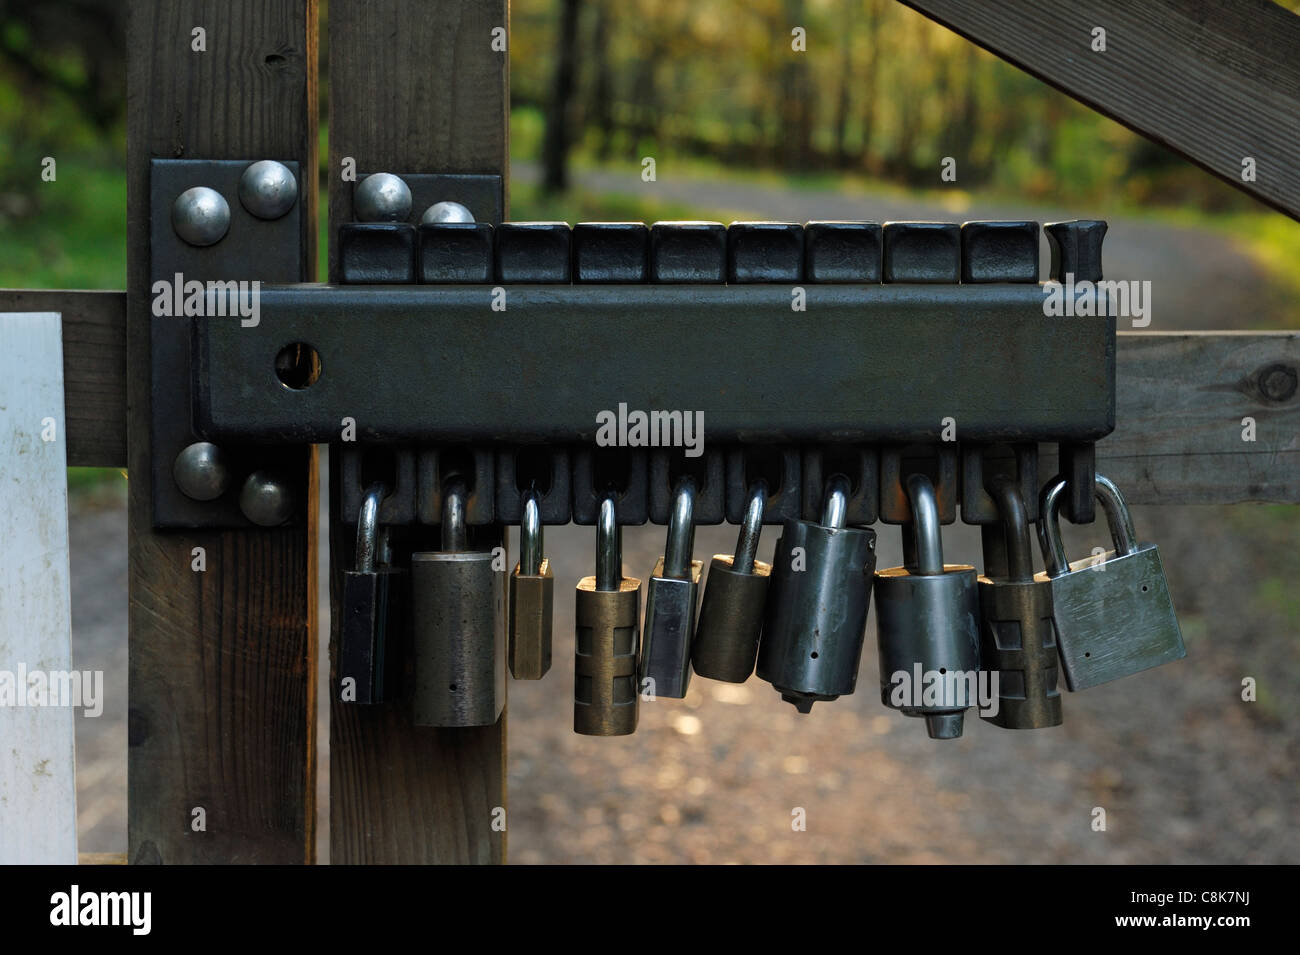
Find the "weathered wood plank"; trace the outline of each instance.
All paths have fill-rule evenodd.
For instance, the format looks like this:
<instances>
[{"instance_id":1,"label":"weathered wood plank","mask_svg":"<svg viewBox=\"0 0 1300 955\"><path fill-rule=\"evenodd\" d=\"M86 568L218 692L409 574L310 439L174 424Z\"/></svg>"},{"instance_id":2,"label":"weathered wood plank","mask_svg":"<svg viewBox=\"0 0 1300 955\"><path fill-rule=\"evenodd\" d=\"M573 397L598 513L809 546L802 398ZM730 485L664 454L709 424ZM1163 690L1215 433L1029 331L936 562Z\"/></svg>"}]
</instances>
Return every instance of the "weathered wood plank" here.
<instances>
[{"instance_id":1,"label":"weathered wood plank","mask_svg":"<svg viewBox=\"0 0 1300 955\"><path fill-rule=\"evenodd\" d=\"M69 466L126 468L126 293L118 291L0 290L0 311L54 311L62 313L63 371L65 392L67 460Z\"/></svg>"},{"instance_id":2,"label":"weathered wood plank","mask_svg":"<svg viewBox=\"0 0 1300 955\"><path fill-rule=\"evenodd\" d=\"M1117 429L1097 446L1098 468L1118 483L1133 504L1199 504L1265 501L1300 503L1300 397L1297 393L1297 377L1300 373L1300 333L1120 333L1117 352ZM1253 440L1242 439L1250 434L1245 418L1253 419Z\"/></svg>"},{"instance_id":3,"label":"weathered wood plank","mask_svg":"<svg viewBox=\"0 0 1300 955\"><path fill-rule=\"evenodd\" d=\"M344 156L353 158L360 172L507 174L508 54L492 50L492 29L509 27L507 0L334 0L330 6L330 225L351 221L351 184L339 181ZM506 833L492 830L494 808L505 807L506 714L491 728L435 730L414 728L408 707L392 704L363 707L341 703L332 691L330 768L331 863L495 863L505 861ZM331 523L333 634L331 657L337 659L339 572L354 561L355 530ZM339 471L332 456L331 513L338 514ZM336 276L335 234L331 233L331 276Z\"/></svg>"},{"instance_id":4,"label":"weathered wood plank","mask_svg":"<svg viewBox=\"0 0 1300 955\"><path fill-rule=\"evenodd\" d=\"M154 532L150 509L149 161L154 158L290 158L312 171L316 155L316 9L314 0L138 0L132 6L128 29L128 389L130 693L128 775L129 856L133 862L311 862L314 856L315 608L314 536L309 526L245 532ZM315 197L310 188L304 194L302 279L314 276ZM206 549L207 572L190 569L194 547ZM191 49L194 29L205 30L206 52ZM194 831L194 809L206 814L206 831ZM302 478L306 486L310 456L304 452Z\"/></svg>"},{"instance_id":5,"label":"weathered wood plank","mask_svg":"<svg viewBox=\"0 0 1300 955\"><path fill-rule=\"evenodd\" d=\"M93 700L75 691L72 699L61 698L72 684L63 680L72 670L70 581L61 331L58 313L0 314L0 509L5 515L5 547L0 553L0 864L76 864L77 855L74 706ZM78 677L74 689L85 683Z\"/></svg>"},{"instance_id":6,"label":"weathered wood plank","mask_svg":"<svg viewBox=\"0 0 1300 955\"><path fill-rule=\"evenodd\" d=\"M1300 218L1300 165L1295 160L1295 148L1300 139L1300 17L1266 0L1003 0L899 0L1089 106L1181 154L1236 187L1295 218ZM1095 27L1105 29L1106 51L1095 53L1091 46ZM1255 159L1255 181L1242 181L1244 157Z\"/></svg>"}]
</instances>

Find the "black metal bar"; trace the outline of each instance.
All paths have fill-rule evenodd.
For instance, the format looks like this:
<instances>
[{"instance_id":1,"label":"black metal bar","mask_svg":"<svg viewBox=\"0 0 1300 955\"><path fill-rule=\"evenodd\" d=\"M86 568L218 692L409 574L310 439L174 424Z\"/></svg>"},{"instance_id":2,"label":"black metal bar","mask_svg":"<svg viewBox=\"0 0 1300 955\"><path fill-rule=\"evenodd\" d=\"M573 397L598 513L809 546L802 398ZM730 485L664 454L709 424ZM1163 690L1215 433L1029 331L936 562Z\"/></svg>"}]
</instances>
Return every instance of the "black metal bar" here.
<instances>
[{"instance_id":1,"label":"black metal bar","mask_svg":"<svg viewBox=\"0 0 1300 955\"><path fill-rule=\"evenodd\" d=\"M602 413L618 419L633 412L702 413L706 442L935 441L952 418L960 441L1085 441L1103 437L1115 426L1115 325L1108 317L1044 317L1042 285L988 285L808 285L805 311L793 310L791 289L780 286L508 286L504 311L492 310L498 296L490 286L337 287L306 285L261 289L259 325L223 318L194 319L196 422L208 437L233 436L267 442L321 442L336 439L341 418L355 418L359 441L590 442L598 438ZM318 381L295 390L276 377L275 357L286 345L301 342L314 348L322 363Z\"/></svg>"}]
</instances>

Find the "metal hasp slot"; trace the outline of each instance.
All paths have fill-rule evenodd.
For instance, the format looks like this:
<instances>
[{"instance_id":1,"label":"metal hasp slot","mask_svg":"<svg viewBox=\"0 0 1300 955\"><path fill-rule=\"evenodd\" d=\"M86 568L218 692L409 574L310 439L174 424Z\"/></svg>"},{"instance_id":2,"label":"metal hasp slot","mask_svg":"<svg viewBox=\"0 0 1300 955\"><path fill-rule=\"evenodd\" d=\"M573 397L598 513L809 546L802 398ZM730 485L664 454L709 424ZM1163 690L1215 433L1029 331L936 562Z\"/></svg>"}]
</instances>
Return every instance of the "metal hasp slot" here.
<instances>
[{"instance_id":1,"label":"metal hasp slot","mask_svg":"<svg viewBox=\"0 0 1300 955\"><path fill-rule=\"evenodd\" d=\"M274 443L335 441L343 417L355 418L358 440L385 442L592 441L599 428L597 413L620 409L702 411L709 441L934 441L951 418L962 441L1092 441L1107 435L1115 425L1115 322L1113 316L1046 317L1043 285L1010 284L806 286L806 311L792 311L790 289L779 286L508 286L505 312L492 312L492 286L387 287L306 285L262 288L260 324L253 328L223 317L193 320L195 421L204 436ZM291 387L276 374L276 356L295 346L310 346L319 361L319 376L306 387Z\"/></svg>"}]
</instances>

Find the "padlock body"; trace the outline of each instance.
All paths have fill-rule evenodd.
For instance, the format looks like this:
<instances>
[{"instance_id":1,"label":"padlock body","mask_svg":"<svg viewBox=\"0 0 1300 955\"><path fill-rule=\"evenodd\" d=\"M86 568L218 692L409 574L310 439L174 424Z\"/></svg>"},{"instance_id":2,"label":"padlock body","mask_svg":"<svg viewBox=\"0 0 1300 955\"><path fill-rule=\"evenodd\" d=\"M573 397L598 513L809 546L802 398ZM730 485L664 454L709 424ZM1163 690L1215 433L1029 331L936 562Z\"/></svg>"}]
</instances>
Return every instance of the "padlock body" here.
<instances>
[{"instance_id":1,"label":"padlock body","mask_svg":"<svg viewBox=\"0 0 1300 955\"><path fill-rule=\"evenodd\" d=\"M403 642L403 623L408 578L404 570L382 567L370 572L344 571L337 681L341 698L347 702L374 704L395 698L399 690L398 680Z\"/></svg>"},{"instance_id":2,"label":"padlock body","mask_svg":"<svg viewBox=\"0 0 1300 955\"><path fill-rule=\"evenodd\" d=\"M979 609L975 569L966 565L944 565L944 574L913 574L903 567L890 568L876 573L875 586L881 702L912 716L959 712L978 703L979 639ZM932 692L922 698L928 684Z\"/></svg>"},{"instance_id":3,"label":"padlock body","mask_svg":"<svg viewBox=\"0 0 1300 955\"><path fill-rule=\"evenodd\" d=\"M504 571L493 570L494 556L491 552L425 552L412 554L411 575L415 672L413 711L415 725L447 727L493 725L499 718L505 703L506 587Z\"/></svg>"},{"instance_id":4,"label":"padlock body","mask_svg":"<svg viewBox=\"0 0 1300 955\"><path fill-rule=\"evenodd\" d=\"M636 730L638 718L639 692L637 681L641 580L623 577L617 591L596 591L596 577L590 576L578 581L575 600L574 732L582 735L601 736L629 735Z\"/></svg>"},{"instance_id":5,"label":"padlock body","mask_svg":"<svg viewBox=\"0 0 1300 955\"><path fill-rule=\"evenodd\" d=\"M705 678L734 683L744 683L754 671L762 629L771 565L755 560L752 574L737 573L733 568L734 555L726 554L713 556L706 582L691 652L692 665L695 673Z\"/></svg>"},{"instance_id":6,"label":"padlock body","mask_svg":"<svg viewBox=\"0 0 1300 955\"><path fill-rule=\"evenodd\" d=\"M757 663L757 673L804 713L816 700L829 700L854 692L865 632L875 560L875 531L863 528L829 528L810 521L787 521L776 548L772 568L765 619Z\"/></svg>"},{"instance_id":7,"label":"padlock body","mask_svg":"<svg viewBox=\"0 0 1300 955\"><path fill-rule=\"evenodd\" d=\"M1185 657L1186 652L1157 547L1152 544L1140 544L1136 553L1120 556L1108 551L1099 562L1089 557L1070 563L1067 573L1053 579L1039 573L1035 580L1050 580L1056 637L1067 687L1074 692Z\"/></svg>"},{"instance_id":8,"label":"padlock body","mask_svg":"<svg viewBox=\"0 0 1300 955\"><path fill-rule=\"evenodd\" d=\"M1051 588L1046 582L1012 581L980 577L978 583L980 610L981 669L998 673L996 712L980 711L980 716L992 724L1011 729L1031 729L1055 726L1062 723L1062 701L1058 683L1059 668L1052 616Z\"/></svg>"},{"instance_id":9,"label":"padlock body","mask_svg":"<svg viewBox=\"0 0 1300 955\"><path fill-rule=\"evenodd\" d=\"M543 558L537 575L522 575L518 564L509 579L508 661L511 674L517 680L539 680L549 671L552 661L554 579L548 560Z\"/></svg>"},{"instance_id":10,"label":"padlock body","mask_svg":"<svg viewBox=\"0 0 1300 955\"><path fill-rule=\"evenodd\" d=\"M688 578L664 577L664 560L661 556L648 583L640 677L642 681L650 680L649 689L657 697L680 699L686 696L691 673L691 645L695 627L699 586L704 564L698 560L692 560Z\"/></svg>"}]
</instances>

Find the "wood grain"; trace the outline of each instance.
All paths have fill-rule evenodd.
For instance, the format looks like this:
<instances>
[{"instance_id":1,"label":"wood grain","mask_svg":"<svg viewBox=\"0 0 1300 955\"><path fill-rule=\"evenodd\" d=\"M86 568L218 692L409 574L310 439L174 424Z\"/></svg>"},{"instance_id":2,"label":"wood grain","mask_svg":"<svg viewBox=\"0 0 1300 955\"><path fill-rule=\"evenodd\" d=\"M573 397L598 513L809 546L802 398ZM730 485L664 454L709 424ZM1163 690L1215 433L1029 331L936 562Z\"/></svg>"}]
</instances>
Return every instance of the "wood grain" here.
<instances>
[{"instance_id":1,"label":"wood grain","mask_svg":"<svg viewBox=\"0 0 1300 955\"><path fill-rule=\"evenodd\" d=\"M334 0L330 6L330 166L331 277L337 277L335 241L337 223L351 221L351 183L340 182L343 157L353 157L359 172L507 174L508 54L491 50L492 28L509 26L506 0ZM397 703L363 707L341 703L332 691L330 769L331 863L499 863L505 860L506 836L492 827L494 809L505 809L506 714L493 727L443 730L413 727L409 707ZM333 620L339 621L340 568L352 566L356 530L331 521L331 581ZM339 456L331 455L331 514L339 514ZM330 655L337 659L337 630L335 626Z\"/></svg>"},{"instance_id":2,"label":"wood grain","mask_svg":"<svg viewBox=\"0 0 1300 955\"><path fill-rule=\"evenodd\" d=\"M289 159L316 168L315 0L135 0L128 25L128 272L127 361L129 500L129 657L128 804L129 858L136 863L305 863L314 857L315 607L314 536L309 526L241 532L154 532L150 516L149 161L154 158ZM314 276L315 194L304 194L302 281ZM191 571L191 548L206 548L207 571ZM190 49L193 28L206 30L206 53ZM191 829L196 807L206 812L206 832ZM310 455L304 450L301 480L308 487Z\"/></svg>"},{"instance_id":3,"label":"wood grain","mask_svg":"<svg viewBox=\"0 0 1300 955\"><path fill-rule=\"evenodd\" d=\"M1300 165L1295 160L1296 143L1300 141L1300 17L1267 0L1001 0L900 0L906 4L1105 115L1174 150L1238 188L1294 218L1300 218ZM1095 26L1106 30L1106 51L1094 52L1091 46ZM1256 181L1242 181L1244 156L1256 160Z\"/></svg>"},{"instance_id":4,"label":"wood grain","mask_svg":"<svg viewBox=\"0 0 1300 955\"><path fill-rule=\"evenodd\" d=\"M0 311L56 311L62 314L67 453L69 466L126 468L127 462L126 411L126 293L116 291L0 290Z\"/></svg>"},{"instance_id":5,"label":"wood grain","mask_svg":"<svg viewBox=\"0 0 1300 955\"><path fill-rule=\"evenodd\" d=\"M1098 469L1116 481L1132 504L1220 504L1252 501L1300 503L1300 396L1297 392L1297 377L1300 373L1300 333L1119 333L1117 353L1117 429L1097 446ZM1242 440L1247 416L1254 420L1254 441ZM1044 476L1053 473L1048 460L1040 471Z\"/></svg>"}]
</instances>

